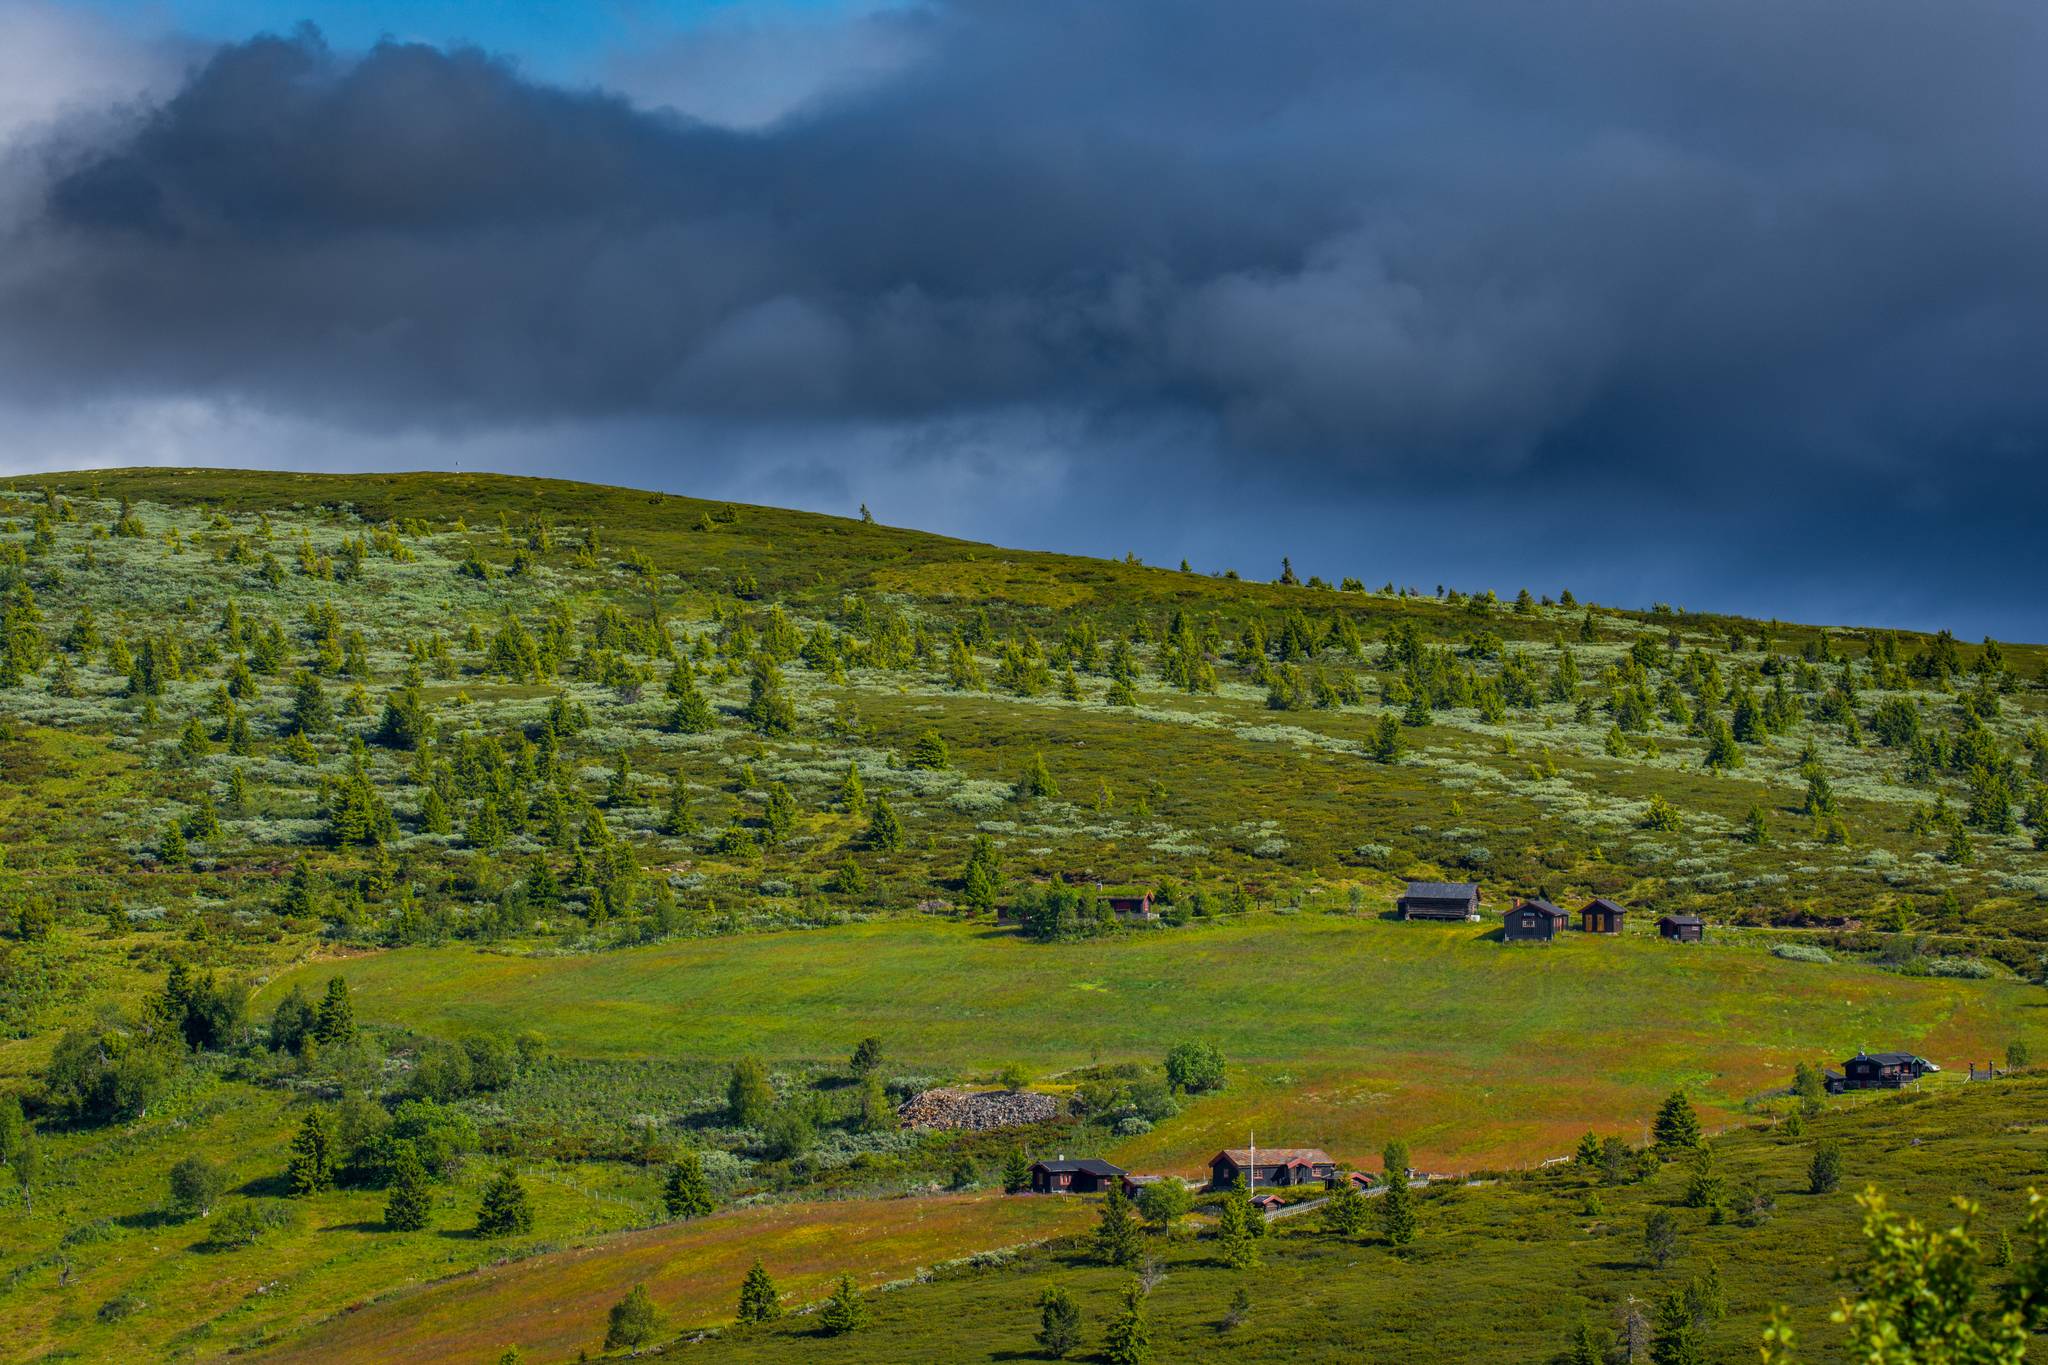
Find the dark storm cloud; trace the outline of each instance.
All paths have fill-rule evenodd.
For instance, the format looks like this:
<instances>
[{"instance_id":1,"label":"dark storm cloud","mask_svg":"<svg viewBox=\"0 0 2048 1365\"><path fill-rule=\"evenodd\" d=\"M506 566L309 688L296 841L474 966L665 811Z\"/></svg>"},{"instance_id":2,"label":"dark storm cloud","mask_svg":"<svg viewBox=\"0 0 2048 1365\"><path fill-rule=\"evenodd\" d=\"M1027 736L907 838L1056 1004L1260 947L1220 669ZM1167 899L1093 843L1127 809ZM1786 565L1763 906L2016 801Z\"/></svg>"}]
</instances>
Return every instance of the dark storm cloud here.
<instances>
[{"instance_id":1,"label":"dark storm cloud","mask_svg":"<svg viewBox=\"0 0 2048 1365\"><path fill-rule=\"evenodd\" d=\"M0 384L15 403L200 394L361 430L464 430L592 420L926 423L1036 408L1157 451L1132 430L1200 432L1206 479L1312 477L1335 506L1370 491L1411 498L1490 480L1497 526L1539 488L1635 516L1745 517L1758 552L1814 523L1852 516L1894 535L1916 517L1952 522L1989 493L1994 536L2029 536L2018 509L2048 493L2048 252L2048 15L2036 3L1476 3L962 3L860 17L888 69L758 127L719 127L594 91L545 87L482 53L398 46L342 56L308 33L221 49L174 94L86 152L55 138L7 172L40 179L0 258ZM1998 562L2033 571L2029 540Z\"/></svg>"}]
</instances>

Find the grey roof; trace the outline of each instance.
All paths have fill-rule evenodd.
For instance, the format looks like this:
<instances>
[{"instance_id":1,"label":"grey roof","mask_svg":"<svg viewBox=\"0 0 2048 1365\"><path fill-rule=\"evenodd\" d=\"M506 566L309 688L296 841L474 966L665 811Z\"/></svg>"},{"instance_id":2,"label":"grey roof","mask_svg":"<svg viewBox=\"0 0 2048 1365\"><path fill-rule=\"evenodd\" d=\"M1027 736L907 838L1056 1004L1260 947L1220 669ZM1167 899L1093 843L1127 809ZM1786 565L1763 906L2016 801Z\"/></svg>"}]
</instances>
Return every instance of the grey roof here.
<instances>
[{"instance_id":1,"label":"grey roof","mask_svg":"<svg viewBox=\"0 0 2048 1365\"><path fill-rule=\"evenodd\" d=\"M1659 924L1669 922L1678 925L1703 925L1703 921L1699 916L1688 914L1669 914L1660 918Z\"/></svg>"},{"instance_id":2,"label":"grey roof","mask_svg":"<svg viewBox=\"0 0 2048 1365\"><path fill-rule=\"evenodd\" d=\"M1627 907L1605 897L1596 897L1582 909L1591 909L1600 908L1616 913L1627 913Z\"/></svg>"},{"instance_id":3,"label":"grey roof","mask_svg":"<svg viewBox=\"0 0 2048 1365\"><path fill-rule=\"evenodd\" d=\"M1085 1172L1102 1177L1119 1177L1125 1174L1123 1170L1103 1160L1094 1158L1041 1161L1035 1164L1036 1168L1052 1173Z\"/></svg>"},{"instance_id":4,"label":"grey roof","mask_svg":"<svg viewBox=\"0 0 2048 1365\"><path fill-rule=\"evenodd\" d=\"M1525 900L1518 904L1515 909L1532 909L1543 913L1552 918L1564 919L1570 917L1566 912L1546 900L1538 898Z\"/></svg>"},{"instance_id":5,"label":"grey roof","mask_svg":"<svg viewBox=\"0 0 2048 1365\"><path fill-rule=\"evenodd\" d=\"M1407 883L1406 895L1414 898L1468 900L1476 896L1479 890L1479 884L1472 882L1455 883L1443 882L1411 882Z\"/></svg>"},{"instance_id":6,"label":"grey roof","mask_svg":"<svg viewBox=\"0 0 2048 1365\"><path fill-rule=\"evenodd\" d=\"M1873 1054L1862 1054L1849 1060L1867 1060L1885 1064L1900 1065L1916 1063L1923 1060L1916 1055L1899 1052Z\"/></svg>"}]
</instances>

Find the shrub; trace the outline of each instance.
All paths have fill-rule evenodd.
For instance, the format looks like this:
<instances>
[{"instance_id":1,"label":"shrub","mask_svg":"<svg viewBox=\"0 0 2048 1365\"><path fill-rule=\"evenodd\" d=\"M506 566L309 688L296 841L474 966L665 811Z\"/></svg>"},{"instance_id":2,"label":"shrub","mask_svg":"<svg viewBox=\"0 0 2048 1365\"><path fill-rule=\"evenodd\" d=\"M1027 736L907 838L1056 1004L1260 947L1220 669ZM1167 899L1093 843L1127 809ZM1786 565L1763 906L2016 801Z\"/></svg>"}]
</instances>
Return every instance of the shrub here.
<instances>
[{"instance_id":1,"label":"shrub","mask_svg":"<svg viewBox=\"0 0 2048 1365\"><path fill-rule=\"evenodd\" d=\"M209 1232L208 1245L218 1248L235 1248L253 1245L271 1233L292 1226L296 1221L296 1210L286 1204L265 1201L247 1200L230 1205L214 1220Z\"/></svg>"},{"instance_id":2,"label":"shrub","mask_svg":"<svg viewBox=\"0 0 2048 1365\"><path fill-rule=\"evenodd\" d=\"M1825 950L1813 945L1797 943L1775 945L1771 950L1774 956L1789 960L1804 962L1825 964L1834 962L1834 958Z\"/></svg>"}]
</instances>

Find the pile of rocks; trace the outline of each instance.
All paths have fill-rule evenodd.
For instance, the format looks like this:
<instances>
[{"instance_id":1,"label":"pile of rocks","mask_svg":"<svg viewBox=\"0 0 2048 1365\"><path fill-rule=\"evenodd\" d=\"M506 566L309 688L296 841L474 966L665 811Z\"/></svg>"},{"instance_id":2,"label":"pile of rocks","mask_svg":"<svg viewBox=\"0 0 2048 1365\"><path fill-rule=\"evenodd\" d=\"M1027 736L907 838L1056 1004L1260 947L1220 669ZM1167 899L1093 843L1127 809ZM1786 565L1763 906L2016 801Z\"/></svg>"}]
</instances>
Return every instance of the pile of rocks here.
<instances>
[{"instance_id":1,"label":"pile of rocks","mask_svg":"<svg viewBox=\"0 0 2048 1365\"><path fill-rule=\"evenodd\" d=\"M1042 1122L1058 1116L1059 1102L1055 1096L1025 1091L965 1091L947 1088L936 1088L917 1093L898 1108L898 1116L904 1127L980 1131L1015 1125Z\"/></svg>"}]
</instances>

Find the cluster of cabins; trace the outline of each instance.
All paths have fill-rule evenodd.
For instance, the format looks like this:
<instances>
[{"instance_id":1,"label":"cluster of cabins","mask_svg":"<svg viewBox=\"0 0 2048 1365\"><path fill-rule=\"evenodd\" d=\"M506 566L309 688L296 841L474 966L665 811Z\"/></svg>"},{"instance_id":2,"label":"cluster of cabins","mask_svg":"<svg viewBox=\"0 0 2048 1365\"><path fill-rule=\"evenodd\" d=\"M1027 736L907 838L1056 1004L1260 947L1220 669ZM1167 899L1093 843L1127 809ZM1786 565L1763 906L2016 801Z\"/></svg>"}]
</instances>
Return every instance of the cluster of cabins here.
<instances>
[{"instance_id":1,"label":"cluster of cabins","mask_svg":"<svg viewBox=\"0 0 2048 1365\"><path fill-rule=\"evenodd\" d=\"M1241 1178L1254 1194L1253 1204L1269 1211L1284 1202L1277 1194L1258 1195L1256 1191L1311 1186L1334 1188L1348 1181L1360 1189L1372 1188L1374 1178L1367 1172L1341 1172L1326 1152L1313 1148L1246 1148L1223 1150L1210 1160L1209 1192L1231 1190ZM1063 1155L1052 1161L1040 1161L1031 1167L1031 1190L1036 1193L1099 1193L1119 1185L1127 1196L1134 1197L1147 1185L1179 1177L1131 1174L1099 1158L1069 1159Z\"/></svg>"},{"instance_id":2,"label":"cluster of cabins","mask_svg":"<svg viewBox=\"0 0 2048 1365\"><path fill-rule=\"evenodd\" d=\"M1481 888L1477 882L1409 882L1403 895L1396 899L1396 914L1401 920L1480 921ZM1503 938L1508 941L1547 941L1569 926L1572 914L1542 898L1518 900L1503 916ZM1597 934L1619 934L1624 931L1628 908L1603 896L1589 901L1577 912L1582 932ZM1697 915L1667 914L1656 921L1660 937L1678 942L1701 942L1704 936L1704 923Z\"/></svg>"},{"instance_id":3,"label":"cluster of cabins","mask_svg":"<svg viewBox=\"0 0 2048 1365\"><path fill-rule=\"evenodd\" d=\"M1347 1182L1362 1190L1374 1187L1374 1176L1364 1171L1341 1171L1327 1153L1317 1148L1248 1148L1220 1150L1211 1160L1207 1191L1223 1193L1243 1181L1255 1207L1269 1214L1287 1201L1272 1191L1309 1186L1333 1189ZM1146 1185L1181 1177L1132 1173L1098 1158L1069 1159L1062 1154L1058 1159L1038 1162L1030 1170L1031 1191L1043 1194L1100 1194L1115 1186L1134 1199ZM1905 1052L1862 1053L1843 1062L1841 1069L1823 1072L1828 1093L1867 1089L1897 1089L1941 1068L1923 1057Z\"/></svg>"},{"instance_id":4,"label":"cluster of cabins","mask_svg":"<svg viewBox=\"0 0 2048 1365\"><path fill-rule=\"evenodd\" d=\"M1826 1070L1823 1077L1826 1091L1837 1094L1857 1089L1898 1089L1928 1073L1941 1070L1935 1064L1918 1055L1899 1052L1876 1053L1859 1052L1858 1056L1845 1060L1840 1071Z\"/></svg>"}]
</instances>

